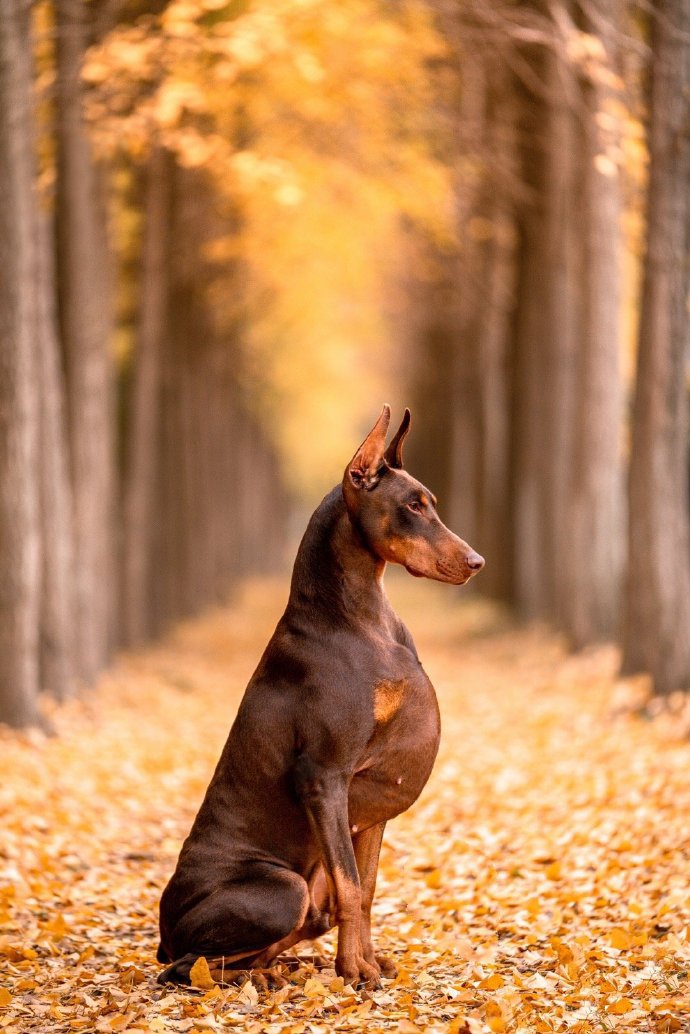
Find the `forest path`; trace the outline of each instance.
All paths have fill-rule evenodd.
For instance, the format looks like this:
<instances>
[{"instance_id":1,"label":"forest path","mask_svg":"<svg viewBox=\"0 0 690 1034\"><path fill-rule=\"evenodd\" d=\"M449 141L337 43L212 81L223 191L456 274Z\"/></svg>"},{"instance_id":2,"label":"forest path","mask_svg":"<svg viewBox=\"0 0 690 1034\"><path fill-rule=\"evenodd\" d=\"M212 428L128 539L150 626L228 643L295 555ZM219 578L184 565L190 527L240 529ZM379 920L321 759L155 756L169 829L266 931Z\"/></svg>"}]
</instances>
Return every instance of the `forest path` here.
<instances>
[{"instance_id":1,"label":"forest path","mask_svg":"<svg viewBox=\"0 0 690 1034\"><path fill-rule=\"evenodd\" d=\"M331 971L302 967L289 990L257 994L253 987L191 991L157 986L157 901L209 780L241 695L286 599L285 583L263 581L243 586L232 606L180 627L162 646L122 657L85 701L68 705L55 715L60 737L0 733L0 1031L198 1032L235 1027L278 1034L337 1030L474 1032L481 1031L669 1031L690 1029L687 992L690 908L690 746L668 716L646 721L630 712L631 687L615 685L616 655L609 647L568 659L557 639L537 630L513 631L487 606L430 583L390 577L390 596L410 628L439 696L443 718L442 746L433 776L418 804L387 827L374 912L376 943L399 962L400 976L369 996L343 988Z\"/></svg>"}]
</instances>

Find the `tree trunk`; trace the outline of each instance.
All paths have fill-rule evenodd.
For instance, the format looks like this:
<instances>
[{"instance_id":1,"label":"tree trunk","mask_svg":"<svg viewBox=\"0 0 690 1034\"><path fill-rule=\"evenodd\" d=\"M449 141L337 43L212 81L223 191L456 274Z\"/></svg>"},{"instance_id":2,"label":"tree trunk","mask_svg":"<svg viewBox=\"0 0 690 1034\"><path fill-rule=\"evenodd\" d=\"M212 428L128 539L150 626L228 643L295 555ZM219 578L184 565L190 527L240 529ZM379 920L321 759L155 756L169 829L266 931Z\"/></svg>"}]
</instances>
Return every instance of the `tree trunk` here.
<instances>
[{"instance_id":1,"label":"tree trunk","mask_svg":"<svg viewBox=\"0 0 690 1034\"><path fill-rule=\"evenodd\" d=\"M161 354L164 342L168 296L167 258L169 246L170 194L170 158L162 149L155 149L147 166L144 206L144 235L141 265L141 297L127 421L127 452L124 474L122 628L124 642L128 645L140 644L153 634L151 584L155 531L155 503L158 468L160 422Z\"/></svg>"},{"instance_id":2,"label":"tree trunk","mask_svg":"<svg viewBox=\"0 0 690 1034\"><path fill-rule=\"evenodd\" d=\"M484 594L502 600L510 599L512 582L510 467L511 462L509 406L512 368L511 318L514 305L514 190L516 154L514 125L517 116L512 96L515 85L506 69L503 54L482 55L484 74L474 76L484 97L476 104L475 161L482 174L460 233L461 242L473 241L468 257L472 256L472 267L460 273L459 289L464 295L463 308L469 307L469 318L460 325L464 349L470 344L474 354L474 371L468 380L466 412L474 414L474 436L457 442L457 450L473 448L476 456L473 470L475 523L470 542L490 561L477 589ZM462 379L466 378L462 363L455 374ZM463 493L461 481L454 496Z\"/></svg>"},{"instance_id":3,"label":"tree trunk","mask_svg":"<svg viewBox=\"0 0 690 1034\"><path fill-rule=\"evenodd\" d=\"M50 228L44 214L39 211L37 222L37 245L40 267L37 274L37 314L36 347L38 352L36 393L40 398L40 516L42 547L42 574L40 630L40 685L60 701L71 695L74 689L75 640L73 524L72 504L69 480L63 375L60 362L55 305L55 285Z\"/></svg>"},{"instance_id":4,"label":"tree trunk","mask_svg":"<svg viewBox=\"0 0 690 1034\"><path fill-rule=\"evenodd\" d=\"M71 471L74 504L76 583L77 672L88 683L109 661L114 643L114 598L116 594L113 559L114 443L114 377L111 349L112 315L104 212L99 193L98 173L91 154L83 120L80 73L86 38L85 19L88 7L79 0L55 0L56 27L57 221L59 313L66 372Z\"/></svg>"},{"instance_id":5,"label":"tree trunk","mask_svg":"<svg viewBox=\"0 0 690 1034\"><path fill-rule=\"evenodd\" d=\"M575 648L615 635L618 627L623 525L621 429L622 419L622 390L620 364L621 201L619 179L615 165L605 163L606 142L596 116L616 94L610 84L615 67L613 29L619 24L618 5L610 0L592 0L603 16L598 22L609 29L603 37L587 16L583 16L583 30L599 36L606 56L583 82L583 114L580 145L582 149L581 270L582 312L577 352L572 460L569 466L567 552L569 575L563 610L563 626Z\"/></svg>"},{"instance_id":6,"label":"tree trunk","mask_svg":"<svg viewBox=\"0 0 690 1034\"><path fill-rule=\"evenodd\" d=\"M575 74L558 49L548 57L546 82L549 98L546 132L546 212L541 290L545 312L540 348L542 361L539 396L542 421L540 494L541 506L539 527L542 539L540 550L546 596L541 615L562 628L571 586L567 561L569 546L569 480L573 430L575 369L579 320L580 282L582 271L579 266L577 213L582 199L579 193L580 171L579 139L573 111L577 104Z\"/></svg>"},{"instance_id":7,"label":"tree trunk","mask_svg":"<svg viewBox=\"0 0 690 1034\"><path fill-rule=\"evenodd\" d=\"M34 341L36 322L37 263L36 212L31 111L32 79L29 6L21 0L0 0L0 198L0 381L0 721L19 727L38 720L37 695L39 686L38 641L40 577L40 540L38 480L37 476L38 414L35 390L37 369Z\"/></svg>"},{"instance_id":8,"label":"tree trunk","mask_svg":"<svg viewBox=\"0 0 690 1034\"><path fill-rule=\"evenodd\" d=\"M568 472L572 416L577 300L576 237L575 232L577 153L572 114L572 74L559 48L531 54L531 64L541 84L540 95L526 94L522 103L523 117L521 131L524 177L530 193L522 213L516 333L515 408L516 441L513 468L515 511L514 551L513 556L515 602L520 616L561 622L567 589L565 564L566 548L567 489L563 484Z\"/></svg>"},{"instance_id":9,"label":"tree trunk","mask_svg":"<svg viewBox=\"0 0 690 1034\"><path fill-rule=\"evenodd\" d=\"M282 488L271 460L271 450L247 413L241 398L238 345L242 331L241 303L227 304L234 291L241 298L241 278L234 263L223 267L208 259L208 246L219 236L236 232L236 218L222 210L212 184L202 172L176 167L171 169L170 253L166 346L160 354L160 396L155 509L150 594L157 633L172 622L226 599L237 576L268 565L267 560L278 553L284 521ZM212 298L221 292L226 305L213 306Z\"/></svg>"},{"instance_id":10,"label":"tree trunk","mask_svg":"<svg viewBox=\"0 0 690 1034\"><path fill-rule=\"evenodd\" d=\"M158 573L153 591L158 631L174 620L199 612L205 606L217 601L228 582L228 555L238 558L239 504L234 496L242 488L227 475L238 445L234 432L237 353L233 335L221 335L208 300L213 280L220 272L204 255L204 246L224 229L209 183L200 172L176 167L172 170L170 230L170 275L167 345L162 355L160 413L162 425L158 455L160 476L157 488L156 511L160 531L155 541L154 563Z\"/></svg>"},{"instance_id":11,"label":"tree trunk","mask_svg":"<svg viewBox=\"0 0 690 1034\"><path fill-rule=\"evenodd\" d=\"M684 0L663 0L655 7L650 115L650 170L647 233L634 412L629 491L628 575L623 662L624 672L649 671L657 694L690 687L690 532L688 512L688 406L687 351L690 329L688 290L690 280L690 69L690 8Z\"/></svg>"}]
</instances>

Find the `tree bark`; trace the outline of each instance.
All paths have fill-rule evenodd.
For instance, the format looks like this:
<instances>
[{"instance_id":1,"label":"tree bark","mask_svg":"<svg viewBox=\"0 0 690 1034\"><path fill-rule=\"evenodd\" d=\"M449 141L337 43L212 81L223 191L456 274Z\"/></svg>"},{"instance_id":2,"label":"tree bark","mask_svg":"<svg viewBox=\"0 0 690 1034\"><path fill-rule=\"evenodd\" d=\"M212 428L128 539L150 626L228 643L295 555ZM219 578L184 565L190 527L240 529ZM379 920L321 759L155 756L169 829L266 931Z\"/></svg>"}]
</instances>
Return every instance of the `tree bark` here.
<instances>
[{"instance_id":1,"label":"tree bark","mask_svg":"<svg viewBox=\"0 0 690 1034\"><path fill-rule=\"evenodd\" d=\"M592 6L600 10L599 29L585 13L582 18L583 29L601 40L604 58L591 69L582 84L583 117L579 143L582 150L581 273L582 306L575 373L572 454L568 478L567 589L564 599L563 626L574 647L614 636L618 631L624 519L622 493L622 389L620 365L621 196L618 171L613 163L599 164L606 159L606 143L596 117L616 95L613 74L616 69L614 31L619 22L618 4L607 0L592 0Z\"/></svg>"},{"instance_id":2,"label":"tree bark","mask_svg":"<svg viewBox=\"0 0 690 1034\"><path fill-rule=\"evenodd\" d=\"M467 381L465 411L473 417L474 433L456 441L456 451L471 448L475 454L470 485L474 484L474 526L470 540L480 553L491 558L478 590L496 599L510 600L512 581L510 466L511 460L509 405L512 369L512 314L514 306L514 196L516 174L515 107L512 97L514 84L506 69L503 53L482 54L483 71L475 70L475 92L479 94L469 120L461 115L462 123L474 122L474 161L481 174L459 235L468 266L460 271L458 289L463 297L461 308L466 314L459 327L463 350L471 349L473 359L469 378L462 361L456 369L456 380ZM461 479L454 497L464 492Z\"/></svg>"},{"instance_id":3,"label":"tree bark","mask_svg":"<svg viewBox=\"0 0 690 1034\"><path fill-rule=\"evenodd\" d=\"M515 522L513 559L515 604L521 617L548 619L560 625L568 586L565 577L567 494L564 482L568 475L577 317L577 280L575 231L577 154L572 115L572 74L558 46L530 54L530 63L541 85L538 96L527 92L522 103L521 147L528 197L521 216L516 324L515 413L516 439L513 468Z\"/></svg>"},{"instance_id":4,"label":"tree bark","mask_svg":"<svg viewBox=\"0 0 690 1034\"><path fill-rule=\"evenodd\" d=\"M540 89L528 92L523 103L522 140L525 176L531 195L523 211L516 355L514 497L515 501L514 590L518 611L523 617L547 619L566 633L577 648L615 633L620 595L621 473L621 401L619 313L620 250L618 177L602 174L599 158L602 147L596 117L611 89L611 60L583 74L569 54L569 37L579 21L591 36L599 31L575 3L564 3L540 10L553 40L549 47L530 48L529 61ZM615 17L614 5L607 2L603 26Z\"/></svg>"},{"instance_id":5,"label":"tree bark","mask_svg":"<svg viewBox=\"0 0 690 1034\"><path fill-rule=\"evenodd\" d=\"M20 0L0 0L0 198L0 381L0 720L18 727L38 721L37 695L39 687L38 643L40 576L40 540L37 466L38 452L38 414L35 390L37 368L35 351L37 248L31 101L32 83L31 37L28 6Z\"/></svg>"},{"instance_id":6,"label":"tree bark","mask_svg":"<svg viewBox=\"0 0 690 1034\"><path fill-rule=\"evenodd\" d=\"M161 149L155 149L151 155L146 172L144 207L144 235L141 265L141 296L127 420L127 442L123 496L123 577L121 626L125 645L140 644L153 634L151 584L155 530L155 505L159 450L161 375L161 355L164 343L168 297L168 279L167 260L169 246L170 194L170 156Z\"/></svg>"},{"instance_id":7,"label":"tree bark","mask_svg":"<svg viewBox=\"0 0 690 1034\"><path fill-rule=\"evenodd\" d=\"M35 342L38 354L36 392L40 399L40 516L42 547L42 573L40 629L40 686L59 700L64 700L74 692L75 637L73 519L68 463L68 450L63 376L60 362L55 305L55 284L50 227L44 213L37 212L37 247L39 263L36 288L38 313Z\"/></svg>"},{"instance_id":8,"label":"tree bark","mask_svg":"<svg viewBox=\"0 0 690 1034\"><path fill-rule=\"evenodd\" d=\"M629 484L628 577L624 634L623 672L649 671L658 695L690 687L690 532L688 512L688 411L687 352L690 329L687 292L690 282L690 69L690 8L684 0L663 0L655 7L649 132L650 168L647 228L647 252L645 258Z\"/></svg>"},{"instance_id":9,"label":"tree bark","mask_svg":"<svg viewBox=\"0 0 690 1034\"><path fill-rule=\"evenodd\" d=\"M74 499L77 656L77 673L88 684L108 662L113 647L116 585L113 558L114 532L114 368L111 353L112 313L105 215L100 195L98 177L83 122L80 71L85 46L87 5L78 0L56 0L57 237L59 317L66 372L71 474Z\"/></svg>"}]
</instances>

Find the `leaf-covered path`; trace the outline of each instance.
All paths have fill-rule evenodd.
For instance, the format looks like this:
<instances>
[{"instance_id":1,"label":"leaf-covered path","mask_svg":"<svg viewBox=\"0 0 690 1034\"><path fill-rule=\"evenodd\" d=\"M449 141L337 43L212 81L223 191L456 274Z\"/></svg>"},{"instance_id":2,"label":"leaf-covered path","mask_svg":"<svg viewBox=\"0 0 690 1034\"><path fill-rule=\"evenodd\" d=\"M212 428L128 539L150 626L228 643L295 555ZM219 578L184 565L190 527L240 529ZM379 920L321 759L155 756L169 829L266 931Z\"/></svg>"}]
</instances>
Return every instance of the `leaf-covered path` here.
<instances>
[{"instance_id":1,"label":"leaf-covered path","mask_svg":"<svg viewBox=\"0 0 690 1034\"><path fill-rule=\"evenodd\" d=\"M395 579L390 592L411 629L440 698L444 725L441 751L432 780L416 806L386 829L374 916L379 946L396 957L400 975L370 995L344 987L332 971L304 963L285 990L258 994L251 985L206 991L161 989L155 981L157 901L208 781L243 690L283 604L283 583L249 584L230 608L183 627L161 647L123 658L88 698L57 713L58 739L0 733L0 1031L201 1032L234 1028L255 1032L414 1031L689 1031L688 966L690 959L690 746L670 719L643 720L630 712L628 687L615 686L616 656L607 648L568 660L557 641L539 632L499 629L494 614L477 603L463 604L446 588ZM325 939L324 953L332 965L332 939Z\"/></svg>"}]
</instances>

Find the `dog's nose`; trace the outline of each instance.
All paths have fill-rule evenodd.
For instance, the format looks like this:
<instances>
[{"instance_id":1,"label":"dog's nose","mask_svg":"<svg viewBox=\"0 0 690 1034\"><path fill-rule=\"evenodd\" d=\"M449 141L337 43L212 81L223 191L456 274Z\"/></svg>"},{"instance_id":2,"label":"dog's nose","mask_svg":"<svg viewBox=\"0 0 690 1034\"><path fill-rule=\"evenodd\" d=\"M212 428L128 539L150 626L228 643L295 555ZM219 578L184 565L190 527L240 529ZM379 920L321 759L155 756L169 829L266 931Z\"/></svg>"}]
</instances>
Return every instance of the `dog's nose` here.
<instances>
[{"instance_id":1,"label":"dog's nose","mask_svg":"<svg viewBox=\"0 0 690 1034\"><path fill-rule=\"evenodd\" d=\"M475 552L471 552L466 559L466 563L468 568L473 571L478 571L483 568L485 561L483 557Z\"/></svg>"}]
</instances>

